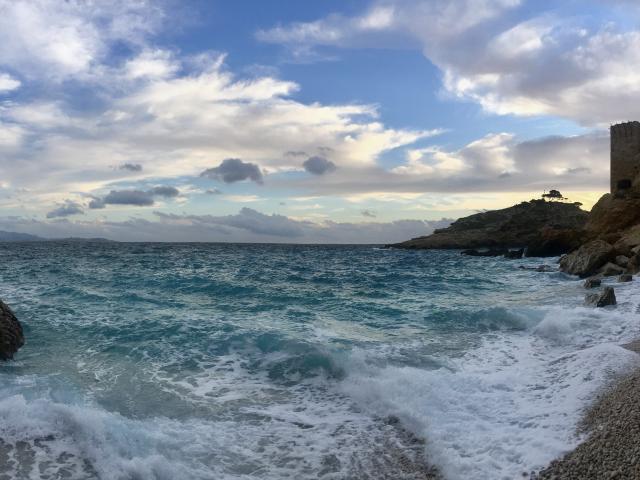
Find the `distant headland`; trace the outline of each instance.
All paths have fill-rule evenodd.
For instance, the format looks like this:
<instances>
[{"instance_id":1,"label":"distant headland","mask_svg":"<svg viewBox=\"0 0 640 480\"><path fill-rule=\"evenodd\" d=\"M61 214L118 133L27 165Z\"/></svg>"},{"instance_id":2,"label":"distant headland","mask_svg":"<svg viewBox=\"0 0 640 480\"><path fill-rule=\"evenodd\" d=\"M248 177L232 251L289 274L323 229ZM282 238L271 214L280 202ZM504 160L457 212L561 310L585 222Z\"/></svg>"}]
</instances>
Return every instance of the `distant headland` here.
<instances>
[{"instance_id":1,"label":"distant headland","mask_svg":"<svg viewBox=\"0 0 640 480\"><path fill-rule=\"evenodd\" d=\"M436 230L433 234L387 246L396 248L417 249L489 249L494 254L505 254L512 258L518 254L508 249L520 249L523 256L552 256L571 254L561 263L561 267L569 273L587 276L598 272L602 266L619 257L622 271L630 268L624 258L632 258L637 253L633 250L640 245L640 122L633 121L610 126L611 156L610 192L602 196L589 213L583 211L578 203L564 203L560 201L547 201L543 198L522 203L505 209L480 213L459 219L448 228ZM588 269L576 268L574 260L588 254L597 244L606 251Z\"/></svg>"}]
</instances>

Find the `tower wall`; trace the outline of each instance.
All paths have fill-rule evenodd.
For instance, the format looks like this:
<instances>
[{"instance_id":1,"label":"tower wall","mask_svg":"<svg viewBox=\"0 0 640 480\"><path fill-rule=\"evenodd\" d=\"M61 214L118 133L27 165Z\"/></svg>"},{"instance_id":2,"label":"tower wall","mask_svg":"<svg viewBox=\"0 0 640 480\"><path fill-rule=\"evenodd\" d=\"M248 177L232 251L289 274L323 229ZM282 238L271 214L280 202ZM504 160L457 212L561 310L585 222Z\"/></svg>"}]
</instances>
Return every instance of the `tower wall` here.
<instances>
[{"instance_id":1,"label":"tower wall","mask_svg":"<svg viewBox=\"0 0 640 480\"><path fill-rule=\"evenodd\" d=\"M610 178L611 184L610 188L612 193L631 187L640 173L640 122L635 121L614 125L610 128L611 146L611 163Z\"/></svg>"}]
</instances>

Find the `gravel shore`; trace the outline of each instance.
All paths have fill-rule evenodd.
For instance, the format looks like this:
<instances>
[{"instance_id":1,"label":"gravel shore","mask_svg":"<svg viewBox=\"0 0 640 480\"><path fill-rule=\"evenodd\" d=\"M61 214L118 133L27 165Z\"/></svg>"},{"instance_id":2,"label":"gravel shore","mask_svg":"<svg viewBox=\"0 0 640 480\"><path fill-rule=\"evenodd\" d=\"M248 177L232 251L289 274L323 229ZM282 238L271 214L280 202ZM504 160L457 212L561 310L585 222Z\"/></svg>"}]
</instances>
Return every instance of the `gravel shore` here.
<instances>
[{"instance_id":1,"label":"gravel shore","mask_svg":"<svg viewBox=\"0 0 640 480\"><path fill-rule=\"evenodd\" d=\"M531 476L532 480L568 479L584 480L623 479L627 480L640 479L640 368L615 383L612 388L603 393L587 412L580 430L589 434L586 440L575 449L559 459L554 461L546 468L540 472ZM640 354L640 340L623 346Z\"/></svg>"}]
</instances>

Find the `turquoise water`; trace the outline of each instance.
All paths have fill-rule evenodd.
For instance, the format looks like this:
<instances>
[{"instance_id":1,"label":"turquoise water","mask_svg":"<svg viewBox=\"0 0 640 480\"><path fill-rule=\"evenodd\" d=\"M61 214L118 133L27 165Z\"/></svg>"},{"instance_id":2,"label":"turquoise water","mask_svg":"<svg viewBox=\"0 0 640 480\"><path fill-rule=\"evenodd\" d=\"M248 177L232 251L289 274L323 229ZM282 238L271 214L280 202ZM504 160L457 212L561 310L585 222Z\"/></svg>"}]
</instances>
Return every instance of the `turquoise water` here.
<instances>
[{"instance_id":1,"label":"turquoise water","mask_svg":"<svg viewBox=\"0 0 640 480\"><path fill-rule=\"evenodd\" d=\"M581 282L557 272L539 273L516 268L521 265L538 265L540 261L473 258L454 252L380 250L372 247L193 244L26 243L0 245L0 294L24 324L27 342L14 361L0 366L0 478L91 478L122 479L385 478L418 478L414 466L424 459L439 466L448 478L511 478L541 466L576 443L571 432L590 396L615 373L636 363L634 355L616 345L640 334L634 284L615 287L621 304L614 310L584 309ZM410 468L397 458L412 459Z\"/></svg>"}]
</instances>

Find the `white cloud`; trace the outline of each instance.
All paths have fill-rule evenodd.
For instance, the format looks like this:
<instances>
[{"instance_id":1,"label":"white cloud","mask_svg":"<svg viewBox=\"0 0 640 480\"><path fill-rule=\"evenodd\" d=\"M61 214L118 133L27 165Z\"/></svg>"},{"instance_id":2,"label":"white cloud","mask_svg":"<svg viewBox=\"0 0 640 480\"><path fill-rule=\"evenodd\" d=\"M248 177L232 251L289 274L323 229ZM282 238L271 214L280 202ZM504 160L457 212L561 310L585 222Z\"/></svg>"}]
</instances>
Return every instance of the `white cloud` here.
<instances>
[{"instance_id":1,"label":"white cloud","mask_svg":"<svg viewBox=\"0 0 640 480\"><path fill-rule=\"evenodd\" d=\"M17 89L21 86L21 82L10 75L5 73L0 73L0 93L5 92L9 92Z\"/></svg>"},{"instance_id":2,"label":"white cloud","mask_svg":"<svg viewBox=\"0 0 640 480\"><path fill-rule=\"evenodd\" d=\"M60 192L60 198L71 191L99 195L108 193L113 183L127 179L129 173L112 167L123 164L144 164L145 168L135 176L138 180L174 178L180 176L196 176L227 158L242 158L245 162L259 165L267 172L292 171L301 168L299 159L285 155L286 151L329 151L333 162L342 166L373 166L385 151L440 133L436 131L399 130L386 127L378 121L376 109L369 105L347 104L339 105L305 104L291 99L290 95L298 89L297 84L268 77L238 79L225 68L223 55L213 54L206 63L201 56L200 69L178 74L181 64L170 70L158 70L156 75L146 75L143 82L122 83L121 88L126 90L110 100L106 109L78 113L61 101L21 103L7 103L0 110L0 121L10 122L13 133L4 132L4 143L16 145L24 135L32 135L36 140L28 144L9 161L0 163L0 173L18 185L33 188L34 195ZM48 176L41 176L40 171L48 171Z\"/></svg>"},{"instance_id":3,"label":"white cloud","mask_svg":"<svg viewBox=\"0 0 640 480\"><path fill-rule=\"evenodd\" d=\"M171 53L163 50L155 49L157 50L145 50L136 57L129 60L125 63L124 69L128 77L133 79L144 78L166 78L172 76L179 69L179 65L172 57Z\"/></svg>"},{"instance_id":4,"label":"white cloud","mask_svg":"<svg viewBox=\"0 0 640 480\"><path fill-rule=\"evenodd\" d=\"M109 53L112 45L118 42L138 44L157 27L162 17L161 10L153 3L142 0L98 0L90 2L79 0L0 0L0 65L8 66L28 78L47 81L60 80L73 76L94 74L96 69L103 68L102 61Z\"/></svg>"},{"instance_id":5,"label":"white cloud","mask_svg":"<svg viewBox=\"0 0 640 480\"><path fill-rule=\"evenodd\" d=\"M599 18L590 18L588 6L578 17L555 8L551 14L540 10L540 6L529 0L530 12L513 12L522 2L515 0L376 0L361 14L350 17L335 15L307 23L296 23L258 32L258 38L308 52L315 46L386 48L390 45L400 44L407 48L420 48L428 59L442 70L446 90L453 96L478 102L488 111L501 114L532 115L552 115L568 118L586 125L603 125L640 116L640 31L626 28ZM627 10L629 16L637 15L638 10Z\"/></svg>"}]
</instances>

